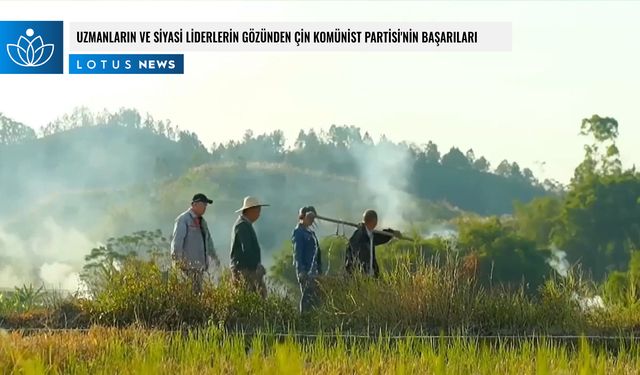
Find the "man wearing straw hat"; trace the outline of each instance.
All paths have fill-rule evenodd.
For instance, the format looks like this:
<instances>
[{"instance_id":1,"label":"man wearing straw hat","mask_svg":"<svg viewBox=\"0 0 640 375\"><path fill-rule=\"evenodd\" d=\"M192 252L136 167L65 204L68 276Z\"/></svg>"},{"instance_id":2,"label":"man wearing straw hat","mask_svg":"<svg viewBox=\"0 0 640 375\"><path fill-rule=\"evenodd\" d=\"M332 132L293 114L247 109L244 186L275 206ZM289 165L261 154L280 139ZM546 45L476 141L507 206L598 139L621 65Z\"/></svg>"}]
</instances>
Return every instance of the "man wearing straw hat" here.
<instances>
[{"instance_id":1,"label":"man wearing straw hat","mask_svg":"<svg viewBox=\"0 0 640 375\"><path fill-rule=\"evenodd\" d=\"M244 282L248 290L256 292L266 299L267 292L264 280L265 270L261 263L261 252L256 233L253 227L253 223L259 219L261 212L261 207L270 205L263 204L255 197L248 196L244 198L243 205L240 209L235 211L240 214L234 225L231 237L231 250L230 257L233 281L237 284Z\"/></svg>"}]
</instances>

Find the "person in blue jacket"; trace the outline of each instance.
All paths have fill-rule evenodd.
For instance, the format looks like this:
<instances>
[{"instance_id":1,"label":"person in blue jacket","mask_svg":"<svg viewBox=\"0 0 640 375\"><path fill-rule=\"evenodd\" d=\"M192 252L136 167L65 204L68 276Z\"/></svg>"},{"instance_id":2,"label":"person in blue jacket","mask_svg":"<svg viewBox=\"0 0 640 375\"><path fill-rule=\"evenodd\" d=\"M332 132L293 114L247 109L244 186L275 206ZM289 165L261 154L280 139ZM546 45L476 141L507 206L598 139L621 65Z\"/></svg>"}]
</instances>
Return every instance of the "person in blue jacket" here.
<instances>
[{"instance_id":1,"label":"person in blue jacket","mask_svg":"<svg viewBox=\"0 0 640 375\"><path fill-rule=\"evenodd\" d=\"M301 298L299 308L301 313L313 308L316 301L316 277L321 274L321 252L318 240L312 228L317 213L312 205L307 207L302 207L299 211L299 223L295 228L292 235L292 239L294 255L294 264L301 292Z\"/></svg>"}]
</instances>

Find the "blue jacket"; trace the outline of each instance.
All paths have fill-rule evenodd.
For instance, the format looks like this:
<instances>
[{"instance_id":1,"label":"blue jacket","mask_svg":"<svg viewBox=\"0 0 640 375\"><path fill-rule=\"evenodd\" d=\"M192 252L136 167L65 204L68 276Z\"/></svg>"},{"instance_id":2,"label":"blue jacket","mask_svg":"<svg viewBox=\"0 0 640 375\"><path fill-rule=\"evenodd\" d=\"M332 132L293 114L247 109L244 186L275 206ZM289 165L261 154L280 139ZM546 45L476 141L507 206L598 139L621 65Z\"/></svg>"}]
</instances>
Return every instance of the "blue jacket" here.
<instances>
[{"instance_id":1,"label":"blue jacket","mask_svg":"<svg viewBox=\"0 0 640 375\"><path fill-rule=\"evenodd\" d=\"M321 253L318 240L314 232L306 228L302 224L298 224L294 230L292 235L292 239L294 255L294 259L293 259L297 274L303 273L314 274L321 274Z\"/></svg>"}]
</instances>

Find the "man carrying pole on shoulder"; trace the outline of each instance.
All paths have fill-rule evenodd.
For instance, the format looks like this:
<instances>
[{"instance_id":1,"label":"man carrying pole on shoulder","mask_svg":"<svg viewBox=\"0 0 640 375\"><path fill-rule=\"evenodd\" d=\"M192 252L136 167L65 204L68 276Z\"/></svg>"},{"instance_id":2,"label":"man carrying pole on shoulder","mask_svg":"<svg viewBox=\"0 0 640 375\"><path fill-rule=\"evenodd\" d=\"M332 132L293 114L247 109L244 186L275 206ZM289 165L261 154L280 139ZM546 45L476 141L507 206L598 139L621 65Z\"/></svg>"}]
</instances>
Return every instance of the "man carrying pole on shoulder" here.
<instances>
[{"instance_id":1,"label":"man carrying pole on shoulder","mask_svg":"<svg viewBox=\"0 0 640 375\"><path fill-rule=\"evenodd\" d=\"M379 268L376 257L375 246L387 243L394 237L401 238L402 236L400 232L392 229L383 229L384 235L375 229L378 222L378 214L373 210L369 209L364 212L362 222L358 224L356 229L349 240L348 246L346 251L345 266L347 273L352 274L358 271L377 278L379 275Z\"/></svg>"}]
</instances>

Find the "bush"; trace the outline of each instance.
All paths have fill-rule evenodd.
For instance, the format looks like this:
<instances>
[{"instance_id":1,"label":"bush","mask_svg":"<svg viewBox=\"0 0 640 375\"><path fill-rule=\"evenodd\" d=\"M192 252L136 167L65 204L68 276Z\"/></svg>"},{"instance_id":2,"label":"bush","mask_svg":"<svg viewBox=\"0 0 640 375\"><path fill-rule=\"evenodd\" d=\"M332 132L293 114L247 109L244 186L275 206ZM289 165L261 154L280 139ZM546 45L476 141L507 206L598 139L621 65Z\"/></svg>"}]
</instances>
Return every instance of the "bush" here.
<instances>
[{"instance_id":1,"label":"bush","mask_svg":"<svg viewBox=\"0 0 640 375\"><path fill-rule=\"evenodd\" d=\"M463 261L450 254L441 260L436 260L411 272L407 266L399 264L392 272L383 274L379 280L360 275L349 277L325 277L320 282L323 305L317 312L316 320L328 327L339 325L344 329L356 331L377 332L381 330L400 333L410 331L424 331L436 335L441 329L452 333L461 332L478 334L487 333L578 332L586 327L583 313L574 297L584 286L580 281L572 282L550 278L535 297L526 292L524 286L517 288L499 285L494 287L487 287L480 284L473 273L465 272Z\"/></svg>"},{"instance_id":2,"label":"bush","mask_svg":"<svg viewBox=\"0 0 640 375\"><path fill-rule=\"evenodd\" d=\"M475 261L452 250L440 240L411 243L401 241L380 248L380 260L385 270L377 279L358 274L351 276L343 275L341 264L344 254L344 239L331 239L334 246L326 262L331 265L329 273L318 278L319 303L316 309L303 315L297 314L298 295L290 293L282 295L272 290L266 300L231 283L229 270L224 271L217 280L206 279L202 295L194 295L190 281L177 269L163 270L156 259L144 259L134 256L123 256L118 263L100 268L109 272L95 274L101 281L89 283L92 287L86 297L73 296L53 302L41 301L18 305L0 299L0 323L14 327L75 327L96 324L114 326L134 325L165 329L180 329L186 326L214 326L231 330L294 330L334 332L338 329L355 333L415 333L436 334L442 331L453 334L550 334L617 333L621 330L634 331L640 327L640 306L635 299L600 308L589 307L585 302L597 292L595 287L574 275L580 274L571 268L567 277L551 277L533 291L523 283L519 285L480 282ZM272 270L282 271L279 283L292 276L291 251L281 253L281 260ZM35 296L27 286L21 294ZM289 280L297 292L297 282Z\"/></svg>"},{"instance_id":3,"label":"bush","mask_svg":"<svg viewBox=\"0 0 640 375\"><path fill-rule=\"evenodd\" d=\"M405 240L392 242L376 247L376 256L381 270L392 270L400 264L412 272L417 270L426 262L445 255L449 247L445 240L441 238L431 238L433 239L417 240L413 242ZM299 297L299 288L293 262L293 249L290 241L286 241L275 255L274 264L270 270L274 283L286 289L289 294ZM331 236L320 239L320 245L322 252L322 263L323 273L327 276L345 275L344 266L345 256L348 239L344 236Z\"/></svg>"},{"instance_id":4,"label":"bush","mask_svg":"<svg viewBox=\"0 0 640 375\"><path fill-rule=\"evenodd\" d=\"M162 272L155 262L129 258L123 262L120 270L115 272L101 289L95 293L95 298L88 303L89 313L94 323L120 326L134 324L153 327L174 328L184 325L200 325L208 323L230 327L260 326L291 321L295 316L295 307L286 299L273 293L264 301L257 295L232 286L229 272L225 273L217 285L211 280L205 280L201 296L193 293L191 282L178 269Z\"/></svg>"}]
</instances>

